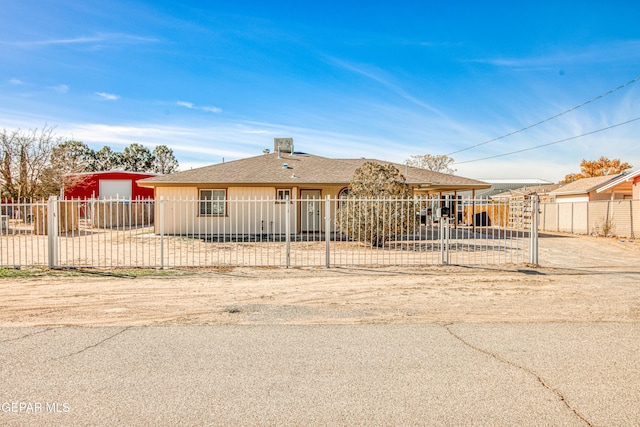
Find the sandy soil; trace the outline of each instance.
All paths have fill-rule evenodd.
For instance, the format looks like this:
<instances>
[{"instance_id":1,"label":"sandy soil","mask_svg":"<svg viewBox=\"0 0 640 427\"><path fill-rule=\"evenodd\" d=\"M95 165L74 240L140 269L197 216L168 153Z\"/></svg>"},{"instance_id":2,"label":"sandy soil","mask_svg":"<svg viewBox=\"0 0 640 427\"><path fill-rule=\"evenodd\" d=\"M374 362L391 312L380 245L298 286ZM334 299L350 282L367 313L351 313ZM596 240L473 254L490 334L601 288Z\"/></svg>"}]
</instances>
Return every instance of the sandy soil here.
<instances>
[{"instance_id":1,"label":"sandy soil","mask_svg":"<svg viewBox=\"0 0 640 427\"><path fill-rule=\"evenodd\" d=\"M117 272L90 272L80 275L63 275L0 280L0 327L10 326L212 324L259 324L368 323L461 322L612 321L623 322L640 321L640 241L545 234L540 240L540 268L517 264L503 268L445 266L417 268L334 269L316 268L294 269L242 268L223 270L174 271L159 277L117 277Z\"/></svg>"}]
</instances>

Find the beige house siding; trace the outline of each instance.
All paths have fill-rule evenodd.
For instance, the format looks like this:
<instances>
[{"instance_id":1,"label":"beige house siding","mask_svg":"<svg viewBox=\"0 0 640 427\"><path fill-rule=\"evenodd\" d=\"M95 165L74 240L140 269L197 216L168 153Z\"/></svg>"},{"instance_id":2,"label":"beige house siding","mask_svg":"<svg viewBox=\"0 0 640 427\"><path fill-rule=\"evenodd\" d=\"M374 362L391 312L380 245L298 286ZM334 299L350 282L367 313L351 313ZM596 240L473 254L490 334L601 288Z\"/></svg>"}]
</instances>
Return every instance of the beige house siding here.
<instances>
[{"instance_id":1,"label":"beige house siding","mask_svg":"<svg viewBox=\"0 0 640 427\"><path fill-rule=\"evenodd\" d=\"M155 232L160 233L162 225L162 233L170 235L224 234L231 235L262 234L284 234L286 229L286 203L275 201L277 189L291 189L290 221L291 229L297 232L304 231L303 210L309 205L299 199L302 190L318 190L323 201L328 196L334 200L345 186L312 186L305 188L284 185L251 187L227 187L212 184L196 187L156 187L155 222ZM224 216L212 215L200 215L199 206L199 190L225 189L227 199ZM315 231L324 232L325 204L320 202L316 207L321 210ZM330 202L332 233L336 208L334 202ZM160 208L165 212L160 216Z\"/></svg>"},{"instance_id":2,"label":"beige house siding","mask_svg":"<svg viewBox=\"0 0 640 427\"><path fill-rule=\"evenodd\" d=\"M584 194L585 195L556 195L555 198L555 202L558 203L569 203L584 202L588 202L589 200L588 195Z\"/></svg>"},{"instance_id":3,"label":"beige house siding","mask_svg":"<svg viewBox=\"0 0 640 427\"><path fill-rule=\"evenodd\" d=\"M557 203L567 203L584 202L593 201L616 200L622 199L624 198L622 194L598 193L595 190L588 193L583 194L561 195L556 195L555 198Z\"/></svg>"},{"instance_id":4,"label":"beige house siding","mask_svg":"<svg viewBox=\"0 0 640 427\"><path fill-rule=\"evenodd\" d=\"M590 193L590 201L611 200L619 200L624 199L624 194L616 193L611 194L603 193L598 193L594 191Z\"/></svg>"}]
</instances>

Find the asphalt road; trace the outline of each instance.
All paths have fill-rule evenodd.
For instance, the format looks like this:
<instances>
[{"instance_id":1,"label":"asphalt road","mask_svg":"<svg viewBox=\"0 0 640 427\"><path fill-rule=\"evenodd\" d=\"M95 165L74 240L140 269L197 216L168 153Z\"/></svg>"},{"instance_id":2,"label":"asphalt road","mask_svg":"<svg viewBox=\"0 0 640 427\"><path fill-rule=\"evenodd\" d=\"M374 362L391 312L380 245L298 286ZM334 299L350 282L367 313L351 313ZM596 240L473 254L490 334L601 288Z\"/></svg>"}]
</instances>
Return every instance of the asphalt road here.
<instances>
[{"instance_id":1,"label":"asphalt road","mask_svg":"<svg viewBox=\"0 0 640 427\"><path fill-rule=\"evenodd\" d=\"M244 325L78 328L74 327L0 328L0 425L185 425L343 425L586 426L640 426L640 323L460 323L456 324L279 325Z\"/></svg>"}]
</instances>

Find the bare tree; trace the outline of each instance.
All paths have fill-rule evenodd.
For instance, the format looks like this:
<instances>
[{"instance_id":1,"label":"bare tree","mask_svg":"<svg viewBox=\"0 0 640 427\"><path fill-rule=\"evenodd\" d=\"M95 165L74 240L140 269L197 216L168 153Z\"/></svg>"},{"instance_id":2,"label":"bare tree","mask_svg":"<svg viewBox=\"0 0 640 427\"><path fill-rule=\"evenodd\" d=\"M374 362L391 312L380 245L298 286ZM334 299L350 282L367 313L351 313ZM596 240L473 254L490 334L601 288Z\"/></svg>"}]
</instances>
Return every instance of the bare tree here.
<instances>
[{"instance_id":1,"label":"bare tree","mask_svg":"<svg viewBox=\"0 0 640 427\"><path fill-rule=\"evenodd\" d=\"M54 147L59 144L60 140L54 133L54 128L45 125L41 130L33 129L26 131L21 130L7 131L5 128L0 136L0 174L3 186L1 196L16 199L46 196L47 192L42 182L50 166L50 160Z\"/></svg>"},{"instance_id":2,"label":"bare tree","mask_svg":"<svg viewBox=\"0 0 640 427\"><path fill-rule=\"evenodd\" d=\"M404 161L406 165L412 166L436 172L440 172L449 174L453 174L457 171L450 166L455 162L453 158L445 155L437 155L425 154L423 155L413 155Z\"/></svg>"},{"instance_id":3,"label":"bare tree","mask_svg":"<svg viewBox=\"0 0 640 427\"><path fill-rule=\"evenodd\" d=\"M82 142L73 140L69 140L61 143L54 147L51 155L50 164L45 170L41 179L43 189L46 194L58 194L62 188L75 186L80 184L87 178L79 174L88 171L93 152L87 145Z\"/></svg>"}]
</instances>

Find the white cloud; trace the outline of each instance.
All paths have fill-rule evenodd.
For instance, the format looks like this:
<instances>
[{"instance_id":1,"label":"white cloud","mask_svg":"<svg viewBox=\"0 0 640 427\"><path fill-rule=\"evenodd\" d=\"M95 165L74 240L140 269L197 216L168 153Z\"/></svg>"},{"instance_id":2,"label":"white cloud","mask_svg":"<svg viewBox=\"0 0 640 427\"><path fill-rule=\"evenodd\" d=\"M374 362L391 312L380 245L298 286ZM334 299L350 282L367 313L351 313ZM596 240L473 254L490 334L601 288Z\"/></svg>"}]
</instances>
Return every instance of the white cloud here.
<instances>
[{"instance_id":1,"label":"white cloud","mask_svg":"<svg viewBox=\"0 0 640 427\"><path fill-rule=\"evenodd\" d=\"M212 106L207 106L199 107L194 104L195 103L184 101L178 101L177 100L176 105L190 109L195 110L201 110L207 112L214 113L218 113L222 112L222 109L218 107Z\"/></svg>"},{"instance_id":2,"label":"white cloud","mask_svg":"<svg viewBox=\"0 0 640 427\"><path fill-rule=\"evenodd\" d=\"M30 47L57 45L92 44L99 43L128 44L150 43L159 42L157 38L134 35L135 34L113 33L97 33L96 35L90 36L81 36L64 39L54 39L42 40L20 41L10 42L4 41L0 42L2 44L17 46Z\"/></svg>"},{"instance_id":3,"label":"white cloud","mask_svg":"<svg viewBox=\"0 0 640 427\"><path fill-rule=\"evenodd\" d=\"M466 62L486 64L501 67L531 69L552 69L561 64L599 63L619 61L627 61L631 58L638 58L640 50L640 40L626 40L608 43L598 44L587 46L580 48L572 47L563 51L553 52L540 56L513 58L502 57L473 59Z\"/></svg>"},{"instance_id":4,"label":"white cloud","mask_svg":"<svg viewBox=\"0 0 640 427\"><path fill-rule=\"evenodd\" d=\"M205 106L201 108L203 109L202 110L207 112L218 113L222 112L222 109L218 107L212 106Z\"/></svg>"},{"instance_id":5,"label":"white cloud","mask_svg":"<svg viewBox=\"0 0 640 427\"><path fill-rule=\"evenodd\" d=\"M9 80L9 83L12 85L20 85L24 84L21 80L14 78L13 78Z\"/></svg>"},{"instance_id":6,"label":"white cloud","mask_svg":"<svg viewBox=\"0 0 640 427\"><path fill-rule=\"evenodd\" d=\"M106 100L110 100L110 101L119 99L120 97L120 96L103 92L96 92L95 94L102 98Z\"/></svg>"},{"instance_id":7,"label":"white cloud","mask_svg":"<svg viewBox=\"0 0 640 427\"><path fill-rule=\"evenodd\" d=\"M60 84L49 88L54 91L61 94L67 93L69 91L69 87L68 86L64 84Z\"/></svg>"},{"instance_id":8,"label":"white cloud","mask_svg":"<svg viewBox=\"0 0 640 427\"><path fill-rule=\"evenodd\" d=\"M333 57L326 56L325 61L330 64L349 71L356 74L363 76L376 82L390 90L400 97L426 110L444 117L445 116L440 110L410 94L387 78L382 76L383 72L376 70L369 70L373 67L367 67L360 65L355 65L346 61Z\"/></svg>"}]
</instances>

